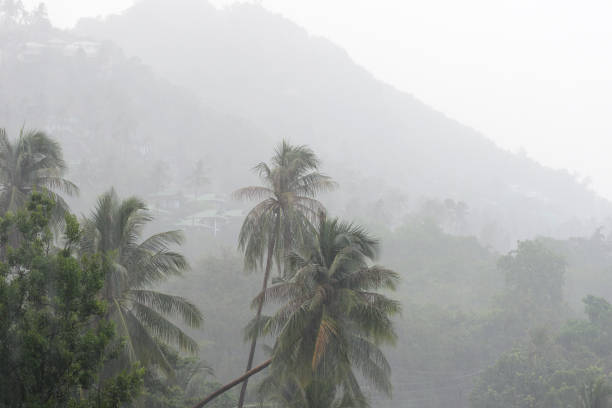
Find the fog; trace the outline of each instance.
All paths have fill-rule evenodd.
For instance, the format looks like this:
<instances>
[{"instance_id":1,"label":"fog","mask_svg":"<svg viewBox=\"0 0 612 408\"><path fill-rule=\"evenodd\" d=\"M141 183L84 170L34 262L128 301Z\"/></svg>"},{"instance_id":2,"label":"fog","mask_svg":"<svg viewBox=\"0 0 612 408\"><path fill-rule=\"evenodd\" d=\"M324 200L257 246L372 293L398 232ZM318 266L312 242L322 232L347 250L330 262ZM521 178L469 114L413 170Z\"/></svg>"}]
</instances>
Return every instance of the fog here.
<instances>
[{"instance_id":1,"label":"fog","mask_svg":"<svg viewBox=\"0 0 612 408\"><path fill-rule=\"evenodd\" d=\"M612 223L609 98L612 87L611 27L612 7L609 2L406 2L173 0L107 1L48 0L43 7L36 1L0 0L0 130L0 298L0 406L155 407L215 406L332 407L612 407ZM249 380L232 382L246 372Z\"/></svg>"},{"instance_id":2,"label":"fog","mask_svg":"<svg viewBox=\"0 0 612 408\"><path fill-rule=\"evenodd\" d=\"M593 188L606 197L612 197L612 186L607 175L612 171L607 155L612 127L607 117L611 87L612 56L603 50L610 48L612 7L609 2L596 0L578 3L569 1L494 1L472 0L460 3L449 0L407 3L390 0L376 1L289 1L263 0L258 3L272 12L279 13L304 27L311 34L328 38L345 49L353 59L381 80L415 96L436 109L482 132L502 147L514 151L524 150L539 162L555 168L566 168L580 177L590 179ZM131 0L88 1L52 0L48 2L51 21L62 27L73 27L80 17L118 13L133 4ZM236 0L214 0L213 4L223 8L233 4Z\"/></svg>"}]
</instances>

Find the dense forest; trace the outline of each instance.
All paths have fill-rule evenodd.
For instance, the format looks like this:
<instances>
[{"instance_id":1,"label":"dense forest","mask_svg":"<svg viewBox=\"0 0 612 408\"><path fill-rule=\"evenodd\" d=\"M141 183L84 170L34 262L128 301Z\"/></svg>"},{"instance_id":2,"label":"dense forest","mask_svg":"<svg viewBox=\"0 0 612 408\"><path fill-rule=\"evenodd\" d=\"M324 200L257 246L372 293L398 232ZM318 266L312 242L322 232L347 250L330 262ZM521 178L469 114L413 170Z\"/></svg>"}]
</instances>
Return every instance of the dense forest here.
<instances>
[{"instance_id":1,"label":"dense forest","mask_svg":"<svg viewBox=\"0 0 612 408\"><path fill-rule=\"evenodd\" d=\"M612 403L612 205L566 171L547 169L524 155L502 150L483 136L372 77L337 46L256 5L238 5L220 10L201 0L142 0L119 16L81 20L73 30L53 28L44 6L28 10L17 0L0 1L0 407L253 407L306 408L339 407L606 408Z\"/></svg>"}]
</instances>

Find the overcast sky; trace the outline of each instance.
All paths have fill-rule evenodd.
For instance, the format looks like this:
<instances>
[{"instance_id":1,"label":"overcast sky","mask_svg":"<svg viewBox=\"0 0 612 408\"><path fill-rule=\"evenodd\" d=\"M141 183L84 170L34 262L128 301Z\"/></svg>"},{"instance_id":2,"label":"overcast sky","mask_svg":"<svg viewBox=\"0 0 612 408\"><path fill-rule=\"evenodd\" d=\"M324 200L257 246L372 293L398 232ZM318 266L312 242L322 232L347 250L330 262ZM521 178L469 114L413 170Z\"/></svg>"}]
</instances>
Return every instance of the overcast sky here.
<instances>
[{"instance_id":1,"label":"overcast sky","mask_svg":"<svg viewBox=\"0 0 612 408\"><path fill-rule=\"evenodd\" d=\"M356 62L365 67L380 79L414 95L436 109L482 132L503 147L515 151L523 147L530 157L555 168L567 168L591 179L596 190L612 200L612 0L312 0L259 0L261 5L300 24L313 34L324 36L346 49ZM96 16L120 11L130 6L134 0L46 0L51 20L58 26L69 27L81 16ZM219 6L231 4L236 0L213 0ZM38 0L25 0L25 4L36 4Z\"/></svg>"}]
</instances>

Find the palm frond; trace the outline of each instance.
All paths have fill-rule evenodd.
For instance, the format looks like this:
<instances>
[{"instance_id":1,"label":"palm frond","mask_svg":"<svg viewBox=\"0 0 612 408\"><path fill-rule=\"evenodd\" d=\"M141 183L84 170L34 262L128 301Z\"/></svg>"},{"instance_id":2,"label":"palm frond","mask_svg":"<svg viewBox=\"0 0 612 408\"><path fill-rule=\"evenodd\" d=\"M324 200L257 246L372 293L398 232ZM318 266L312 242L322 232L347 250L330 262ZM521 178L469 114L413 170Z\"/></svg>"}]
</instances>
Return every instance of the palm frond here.
<instances>
[{"instance_id":1,"label":"palm frond","mask_svg":"<svg viewBox=\"0 0 612 408\"><path fill-rule=\"evenodd\" d=\"M167 344L174 344L182 351L186 351L193 354L197 354L199 350L197 342L185 333L177 326L172 323L161 314L151 308L139 303L133 303L131 311L140 323L155 337Z\"/></svg>"},{"instance_id":2,"label":"palm frond","mask_svg":"<svg viewBox=\"0 0 612 408\"><path fill-rule=\"evenodd\" d=\"M138 360L145 365L155 365L162 369L165 374L172 377L174 374L172 367L168 361L164 352L155 338L153 337L154 333L134 312L134 310L126 310L125 315L126 321L128 322L131 341L133 342L136 355Z\"/></svg>"},{"instance_id":3,"label":"palm frond","mask_svg":"<svg viewBox=\"0 0 612 408\"><path fill-rule=\"evenodd\" d=\"M338 335L338 328L334 319L324 311L321 320L314 345L314 350L312 360L312 369L316 370L319 364L326 352L329 342Z\"/></svg>"},{"instance_id":4,"label":"palm frond","mask_svg":"<svg viewBox=\"0 0 612 408\"><path fill-rule=\"evenodd\" d=\"M249 186L235 190L232 194L232 198L236 200L248 200L246 201L261 199L265 199L270 197L274 195L274 191L266 187L256 186Z\"/></svg>"},{"instance_id":5,"label":"palm frond","mask_svg":"<svg viewBox=\"0 0 612 408\"><path fill-rule=\"evenodd\" d=\"M200 327L203 321L203 316L199 309L193 304L183 297L170 295L150 290L132 289L126 294L130 299L165 315L179 317L189 326L195 328Z\"/></svg>"},{"instance_id":6,"label":"palm frond","mask_svg":"<svg viewBox=\"0 0 612 408\"><path fill-rule=\"evenodd\" d=\"M363 268L354 272L344 277L343 282L346 287L362 290L383 289L395 290L400 278L397 273L389 269L379 266L371 266L373 267Z\"/></svg>"},{"instance_id":7,"label":"palm frond","mask_svg":"<svg viewBox=\"0 0 612 408\"><path fill-rule=\"evenodd\" d=\"M283 302L299 297L303 292L301 287L292 282L284 282L267 288L265 292L261 293L255 297L251 303L251 308L256 308L259 303L263 301L264 305L274 302L276 303Z\"/></svg>"},{"instance_id":8,"label":"palm frond","mask_svg":"<svg viewBox=\"0 0 612 408\"><path fill-rule=\"evenodd\" d=\"M143 251L131 251L127 260L124 261L130 272L130 286L137 288L141 288L145 286L164 281L173 276L179 276L190 267L184 255L174 251L160 251L153 254Z\"/></svg>"},{"instance_id":9,"label":"palm frond","mask_svg":"<svg viewBox=\"0 0 612 408\"><path fill-rule=\"evenodd\" d=\"M168 250L171 245L179 245L183 244L184 240L184 236L183 232L178 230L172 231L167 231L155 234L146 239L140 244L138 245L139 249L152 253L154 253Z\"/></svg>"},{"instance_id":10,"label":"palm frond","mask_svg":"<svg viewBox=\"0 0 612 408\"><path fill-rule=\"evenodd\" d=\"M311 172L300 177L292 181L291 190L295 192L297 195L309 197L313 197L322 192L327 192L335 190L338 185L329 176L316 172Z\"/></svg>"},{"instance_id":11,"label":"palm frond","mask_svg":"<svg viewBox=\"0 0 612 408\"><path fill-rule=\"evenodd\" d=\"M119 326L119 333L121 337L125 339L126 348L127 348L130 361L137 361L136 353L134 345L134 340L131 334L131 331L128 325L128 319L125 314L123 308L118 299L113 298L113 308L111 316L114 315L118 317Z\"/></svg>"},{"instance_id":12,"label":"palm frond","mask_svg":"<svg viewBox=\"0 0 612 408\"><path fill-rule=\"evenodd\" d=\"M197 353L198 347L194 340L166 318L169 316L181 318L188 326L197 328L203 323L202 315L195 305L182 297L165 294L152 290L151 286L172 276L179 275L190 268L186 259L181 253L171 250L172 246L179 245L184 241L181 231L165 231L142 239L143 230L152 217L143 201L136 197L120 200L115 191L111 189L100 196L92 214L83 220L80 249L83 254L102 253L106 272L105 284L102 292L105 299L121 299L124 331L128 329L134 353L142 363L159 365L167 374L172 375L171 367L165 359L164 348L166 344L175 345L181 350Z\"/></svg>"},{"instance_id":13,"label":"palm frond","mask_svg":"<svg viewBox=\"0 0 612 408\"><path fill-rule=\"evenodd\" d=\"M291 252L287 260L293 272L258 296L252 304L282 302L280 309L265 319L264 328L252 326L252 335L261 334L277 335L273 355L270 384L293 389L286 379L288 373L293 373L307 392L323 398L325 406L342 407L367 407L367 402L353 371L353 367L376 388L386 393L391 393L389 365L378 345L395 342L396 335L391 317L401 311L400 303L375 291L382 289L394 290L400 277L394 272L381 266L367 266L378 250L378 240L370 236L363 227L321 215L313 239L303 241L301 250ZM321 382L332 384L330 388L321 388Z\"/></svg>"},{"instance_id":14,"label":"palm frond","mask_svg":"<svg viewBox=\"0 0 612 408\"><path fill-rule=\"evenodd\" d=\"M58 172L54 169L44 169L38 172L35 177L36 177L37 185L46 187L52 191L57 191L61 192L70 196L78 196L79 192L79 188L72 182L62 177L58 174L53 174Z\"/></svg>"}]
</instances>

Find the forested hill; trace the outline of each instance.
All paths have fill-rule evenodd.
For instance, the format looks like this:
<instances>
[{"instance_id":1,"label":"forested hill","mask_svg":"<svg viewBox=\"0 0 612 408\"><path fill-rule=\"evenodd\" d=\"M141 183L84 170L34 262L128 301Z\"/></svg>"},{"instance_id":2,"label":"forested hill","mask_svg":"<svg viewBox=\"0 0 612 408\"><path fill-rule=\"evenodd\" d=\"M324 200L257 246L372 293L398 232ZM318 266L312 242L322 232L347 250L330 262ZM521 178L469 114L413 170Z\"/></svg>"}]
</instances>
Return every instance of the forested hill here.
<instances>
[{"instance_id":1,"label":"forested hill","mask_svg":"<svg viewBox=\"0 0 612 408\"><path fill-rule=\"evenodd\" d=\"M591 232L594 225L583 221L609 214L610 206L564 171L555 171L541 166L528 158L502 150L485 137L421 103L418 99L381 82L351 60L344 50L324 39L311 36L303 29L284 18L253 5L238 5L221 11L201 0L181 0L175 1L143 0L119 16L112 16L102 21L89 19L81 20L76 29L77 33L116 41L129 55L136 55L166 78L195 91L207 104L246 118L265 132L265 139L254 143L270 143L283 137L308 144L322 153L327 167L338 179L342 168L341 184L350 185L353 177L366 180L352 184L361 191L357 195L384 199L381 186L386 186L413 202L423 196L458 199L467 202L478 225L470 232L480 234L483 229L502 229L511 246L514 238L536 234L567 235Z\"/></svg>"},{"instance_id":2,"label":"forested hill","mask_svg":"<svg viewBox=\"0 0 612 408\"><path fill-rule=\"evenodd\" d=\"M82 20L72 32L60 31L41 23L2 28L0 71L0 124L14 132L21 126L45 128L62 142L76 182L87 192L88 185L115 185L121 190L144 194L179 186L199 159L205 161L211 190L227 192L249 182L249 167L260 161L281 138L312 146L324 159L324 169L344 186L328 204L333 211L359 218L376 216L389 226L430 199L465 201L468 210L462 233L473 234L501 249L509 249L517 239L542 234L559 237L589 234L612 212L610 205L564 171L550 170L523 156L503 151L483 136L419 102L416 98L386 85L355 64L343 50L324 39L313 37L290 21L251 4L219 10L201 0L142 0L123 14L102 20Z\"/></svg>"},{"instance_id":3,"label":"forested hill","mask_svg":"<svg viewBox=\"0 0 612 408\"><path fill-rule=\"evenodd\" d=\"M21 127L43 129L60 142L69 165L70 177L81 189L81 200L71 203L76 212L91 206L100 190L114 185L122 194L136 194L147 197L153 193L183 185L198 161L204 161L210 190L227 190L249 179L254 154L265 156L270 146L251 146L249 150L237 149L230 155L218 155L219 146L229 142L243 145L262 136L243 119L203 106L192 93L161 78L136 58L127 58L119 47L109 42L93 41L54 28L44 22L39 24L27 23L0 25L0 128L6 128L11 138L17 137Z\"/></svg>"}]
</instances>

